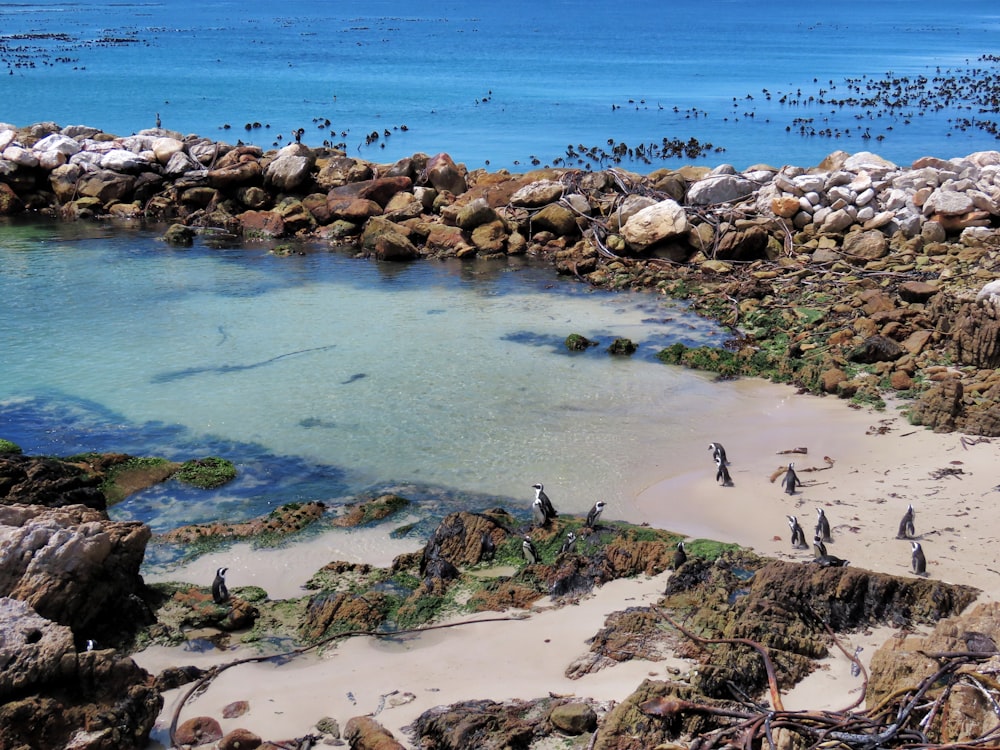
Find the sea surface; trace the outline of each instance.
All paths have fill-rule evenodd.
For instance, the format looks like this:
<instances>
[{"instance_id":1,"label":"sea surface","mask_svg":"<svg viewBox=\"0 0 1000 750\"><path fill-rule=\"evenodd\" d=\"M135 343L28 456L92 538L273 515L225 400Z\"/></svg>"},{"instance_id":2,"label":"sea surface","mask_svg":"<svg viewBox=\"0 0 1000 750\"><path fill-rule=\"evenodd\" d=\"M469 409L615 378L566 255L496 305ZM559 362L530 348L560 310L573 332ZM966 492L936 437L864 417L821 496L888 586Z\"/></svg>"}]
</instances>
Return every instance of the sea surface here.
<instances>
[{"instance_id":1,"label":"sea surface","mask_svg":"<svg viewBox=\"0 0 1000 750\"><path fill-rule=\"evenodd\" d=\"M367 2L212 0L157 2L44 2L0 3L0 120L23 126L38 121L90 125L123 135L160 124L175 131L271 147L299 137L311 146L327 143L372 161L394 161L410 154L447 152L470 168L525 170L533 165L562 164L595 168L618 162L644 171L683 164L818 164L829 152L870 150L905 165L926 154L946 158L997 148L999 9L993 0L967 0L959 6L928 0L788 4L779 0L562 1L454 2L371 0Z\"/></svg>"},{"instance_id":2,"label":"sea surface","mask_svg":"<svg viewBox=\"0 0 1000 750\"><path fill-rule=\"evenodd\" d=\"M209 494L169 483L132 497L112 512L166 530L182 523L254 516L285 502L317 499L334 504L381 491L398 491L435 511L508 505L526 514L534 482L541 481L561 509L582 514L599 498L620 518L636 492L661 478L672 454L713 439L728 413L744 405L748 391L659 364L654 353L674 341L720 343L727 333L656 294L604 294L524 260L379 264L320 247L282 258L257 245L227 250L169 248L157 240L160 230L103 223L58 224L23 219L0 222L0 434L32 453L124 452L180 459L221 454L238 464L239 479ZM85 124L123 135L154 126L270 148L295 138L377 162L445 151L470 168L523 170L542 163L596 169L616 163L641 171L687 164L815 164L836 149L870 150L903 164L927 154L946 158L996 148L1000 11L988 0L970 0L959 7L922 0L791 5L771 0L631 2L285 2L46 2L0 3L0 122ZM641 345L632 358L610 358L605 347L621 335ZM600 342L586 353L568 354L561 343L572 332Z\"/></svg>"}]
</instances>

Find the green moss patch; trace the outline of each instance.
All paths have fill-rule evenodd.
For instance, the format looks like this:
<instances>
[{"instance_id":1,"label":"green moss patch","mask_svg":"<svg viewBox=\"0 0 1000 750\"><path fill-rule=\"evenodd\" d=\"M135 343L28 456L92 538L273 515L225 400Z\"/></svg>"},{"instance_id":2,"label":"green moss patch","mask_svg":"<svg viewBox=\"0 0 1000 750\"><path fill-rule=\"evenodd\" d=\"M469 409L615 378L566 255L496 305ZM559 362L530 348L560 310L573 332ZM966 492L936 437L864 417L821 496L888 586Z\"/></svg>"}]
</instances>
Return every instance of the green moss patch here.
<instances>
[{"instance_id":1,"label":"green moss patch","mask_svg":"<svg viewBox=\"0 0 1000 750\"><path fill-rule=\"evenodd\" d=\"M207 457L199 459L194 459L184 462L174 476L180 481L204 489L214 489L224 485L235 478L237 473L235 466L231 461L217 457Z\"/></svg>"}]
</instances>

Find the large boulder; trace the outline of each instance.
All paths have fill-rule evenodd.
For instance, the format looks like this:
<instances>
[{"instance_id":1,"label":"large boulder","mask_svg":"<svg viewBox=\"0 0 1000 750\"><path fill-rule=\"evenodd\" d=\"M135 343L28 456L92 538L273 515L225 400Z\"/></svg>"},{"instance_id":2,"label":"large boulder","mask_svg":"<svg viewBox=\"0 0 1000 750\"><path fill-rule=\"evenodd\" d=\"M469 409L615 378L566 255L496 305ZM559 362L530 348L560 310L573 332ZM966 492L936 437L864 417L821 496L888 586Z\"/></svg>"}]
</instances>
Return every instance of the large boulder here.
<instances>
[{"instance_id":1,"label":"large boulder","mask_svg":"<svg viewBox=\"0 0 1000 750\"><path fill-rule=\"evenodd\" d=\"M151 620L150 611L144 599L147 591L139 571L151 533L149 527L142 523L109 521L105 513L80 505L52 508L35 505L0 505L0 595L24 601L42 616L73 629L79 639L94 639L103 643L115 643Z\"/></svg>"},{"instance_id":2,"label":"large boulder","mask_svg":"<svg viewBox=\"0 0 1000 750\"><path fill-rule=\"evenodd\" d=\"M43 748L70 747L80 750L121 750L147 747L150 733L163 703L162 697L150 683L152 678L129 658L118 658L113 650L77 650L71 630L41 617L26 602L0 597L0 748Z\"/></svg>"},{"instance_id":3,"label":"large boulder","mask_svg":"<svg viewBox=\"0 0 1000 750\"><path fill-rule=\"evenodd\" d=\"M666 199L639 211L629 218L621 228L621 234L630 248L634 251L640 252L662 241L685 234L689 226L684 208L672 199Z\"/></svg>"},{"instance_id":4,"label":"large boulder","mask_svg":"<svg viewBox=\"0 0 1000 750\"><path fill-rule=\"evenodd\" d=\"M275 159L268 164L265 170L265 183L282 192L292 192L306 185L310 178L310 174L316 160L307 148L294 144L279 151Z\"/></svg>"},{"instance_id":5,"label":"large boulder","mask_svg":"<svg viewBox=\"0 0 1000 750\"><path fill-rule=\"evenodd\" d=\"M96 198L106 205L116 201L122 201L130 194L134 186L135 180L133 176L119 172L105 169L100 169L96 171L84 174L77 182L77 192L79 196Z\"/></svg>"},{"instance_id":6,"label":"large boulder","mask_svg":"<svg viewBox=\"0 0 1000 750\"><path fill-rule=\"evenodd\" d=\"M424 173L425 180L439 192L446 191L456 195L463 193L468 189L465 175L458 167L449 155L445 153L439 153L428 160Z\"/></svg>"},{"instance_id":7,"label":"large boulder","mask_svg":"<svg viewBox=\"0 0 1000 750\"><path fill-rule=\"evenodd\" d=\"M0 505L27 504L55 507L81 504L100 511L106 508L106 498L100 488L102 477L85 466L53 458L15 454L1 454L0 459Z\"/></svg>"}]
</instances>

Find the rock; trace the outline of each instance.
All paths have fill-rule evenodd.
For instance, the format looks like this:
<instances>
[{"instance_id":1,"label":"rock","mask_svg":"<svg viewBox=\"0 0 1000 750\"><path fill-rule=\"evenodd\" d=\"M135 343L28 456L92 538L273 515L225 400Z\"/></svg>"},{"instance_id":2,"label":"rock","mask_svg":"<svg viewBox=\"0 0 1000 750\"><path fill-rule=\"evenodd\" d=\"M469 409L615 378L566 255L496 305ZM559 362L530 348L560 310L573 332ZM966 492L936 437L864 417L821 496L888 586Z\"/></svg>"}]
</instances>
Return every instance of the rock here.
<instances>
[{"instance_id":1,"label":"rock","mask_svg":"<svg viewBox=\"0 0 1000 750\"><path fill-rule=\"evenodd\" d=\"M81 505L98 510L104 510L107 506L106 498L100 488L103 478L89 466L46 457L27 456L22 454L0 454L0 504L6 505L25 504L37 505L55 508L73 505Z\"/></svg>"},{"instance_id":2,"label":"rock","mask_svg":"<svg viewBox=\"0 0 1000 750\"><path fill-rule=\"evenodd\" d=\"M636 344L627 338L617 338L608 346L608 353L612 355L621 356L631 356L636 352L637 348Z\"/></svg>"},{"instance_id":3,"label":"rock","mask_svg":"<svg viewBox=\"0 0 1000 750\"><path fill-rule=\"evenodd\" d=\"M264 173L258 161L243 161L225 167L209 170L206 176L209 186L220 189L230 189L240 186L250 185L259 181Z\"/></svg>"},{"instance_id":4,"label":"rock","mask_svg":"<svg viewBox=\"0 0 1000 750\"><path fill-rule=\"evenodd\" d=\"M483 513L456 512L446 516L436 528L424 548L422 559L426 561L437 555L459 566L474 565L489 557L493 550L501 546L510 532L518 526L516 520L501 508Z\"/></svg>"},{"instance_id":5,"label":"rock","mask_svg":"<svg viewBox=\"0 0 1000 750\"><path fill-rule=\"evenodd\" d=\"M894 361L904 354L903 348L897 342L880 335L874 335L868 337L859 345L848 354L848 360L865 364L872 364L878 362Z\"/></svg>"},{"instance_id":6,"label":"rock","mask_svg":"<svg viewBox=\"0 0 1000 750\"><path fill-rule=\"evenodd\" d=\"M10 186L3 182L0 182L0 216L8 216L20 213L24 210L24 203Z\"/></svg>"},{"instance_id":7,"label":"rock","mask_svg":"<svg viewBox=\"0 0 1000 750\"><path fill-rule=\"evenodd\" d=\"M471 700L447 706L439 706L424 712L407 729L417 739L416 746L424 750L463 750L474 747L478 750L499 750L531 747L539 737L546 734L542 707L527 701L515 701L500 703L488 700ZM345 730L345 737L350 737Z\"/></svg>"},{"instance_id":8,"label":"rock","mask_svg":"<svg viewBox=\"0 0 1000 750\"><path fill-rule=\"evenodd\" d=\"M439 192L444 191L457 195L463 193L468 189L465 177L448 154L444 153L439 153L428 160L424 173L425 181L429 183Z\"/></svg>"},{"instance_id":9,"label":"rock","mask_svg":"<svg viewBox=\"0 0 1000 750\"><path fill-rule=\"evenodd\" d=\"M549 715L549 720L556 729L572 736L576 736L585 733L593 732L597 726L597 714L591 706L585 703L577 702L555 705Z\"/></svg>"},{"instance_id":10,"label":"rock","mask_svg":"<svg viewBox=\"0 0 1000 750\"><path fill-rule=\"evenodd\" d=\"M752 195L757 186L754 182L740 175L728 174L718 174L707 177L692 184L688 189L687 200L691 205L702 206L713 205L737 201Z\"/></svg>"},{"instance_id":11,"label":"rock","mask_svg":"<svg viewBox=\"0 0 1000 750\"><path fill-rule=\"evenodd\" d=\"M344 737L350 744L351 750L406 750L405 746L399 743L389 731L371 717L365 716L358 716L350 718L344 729Z\"/></svg>"},{"instance_id":12,"label":"rock","mask_svg":"<svg viewBox=\"0 0 1000 750\"><path fill-rule=\"evenodd\" d=\"M224 736L218 741L217 750L254 750L262 745L262 740L259 736L245 729L238 728L231 731Z\"/></svg>"},{"instance_id":13,"label":"rock","mask_svg":"<svg viewBox=\"0 0 1000 750\"><path fill-rule=\"evenodd\" d=\"M552 203L561 199L566 187L560 182L552 180L540 180L531 183L519 189L511 196L510 201L512 205L530 208L538 208Z\"/></svg>"},{"instance_id":14,"label":"rock","mask_svg":"<svg viewBox=\"0 0 1000 750\"><path fill-rule=\"evenodd\" d=\"M189 247L193 245L193 241L195 234L194 230L182 224L173 224L167 229L162 238L164 242L170 245L184 247Z\"/></svg>"},{"instance_id":15,"label":"rock","mask_svg":"<svg viewBox=\"0 0 1000 750\"><path fill-rule=\"evenodd\" d=\"M212 717L203 716L194 717L183 722L178 726L175 735L175 744L179 746L187 745L192 746L198 746L216 742L222 739L223 733L219 722Z\"/></svg>"},{"instance_id":16,"label":"rock","mask_svg":"<svg viewBox=\"0 0 1000 750\"><path fill-rule=\"evenodd\" d=\"M376 591L368 591L360 594L351 594L344 592L323 592L310 597L299 628L303 637L309 640L317 640L332 629L336 631L351 630L375 630L385 620L388 605L385 595Z\"/></svg>"},{"instance_id":17,"label":"rock","mask_svg":"<svg viewBox=\"0 0 1000 750\"><path fill-rule=\"evenodd\" d=\"M951 333L954 355L958 364L974 366L979 369L994 369L1000 366L1000 307L993 304L966 304L960 306L955 315ZM984 294L986 287L977 294L977 302Z\"/></svg>"},{"instance_id":18,"label":"rock","mask_svg":"<svg viewBox=\"0 0 1000 750\"><path fill-rule=\"evenodd\" d=\"M185 145L183 141L179 139L171 137L159 137L154 139L151 145L151 149L158 163L162 165L166 165L174 155L185 151Z\"/></svg>"},{"instance_id":19,"label":"rock","mask_svg":"<svg viewBox=\"0 0 1000 750\"><path fill-rule=\"evenodd\" d=\"M271 239L283 237L286 232L284 221L278 212L271 211L256 211L250 210L236 216L240 223L241 230L246 237L254 239Z\"/></svg>"},{"instance_id":20,"label":"rock","mask_svg":"<svg viewBox=\"0 0 1000 750\"><path fill-rule=\"evenodd\" d=\"M549 231L560 236L568 236L578 234L577 215L567 207L558 203L552 203L545 206L532 217L532 226L537 231Z\"/></svg>"},{"instance_id":21,"label":"rock","mask_svg":"<svg viewBox=\"0 0 1000 750\"><path fill-rule=\"evenodd\" d=\"M724 232L720 234L714 256L718 260L730 260L745 261L763 259L768 242L768 234L763 227L756 225L746 227Z\"/></svg>"},{"instance_id":22,"label":"rock","mask_svg":"<svg viewBox=\"0 0 1000 750\"><path fill-rule=\"evenodd\" d=\"M939 293L939 288L935 285L920 281L907 281L899 285L898 291L900 298L905 301L911 303L915 302L920 303L928 301L930 298Z\"/></svg>"},{"instance_id":23,"label":"rock","mask_svg":"<svg viewBox=\"0 0 1000 750\"><path fill-rule=\"evenodd\" d=\"M265 183L282 192L292 192L306 185L310 178L310 173L314 163L312 155L307 152L292 146L285 149L294 149L290 151L282 150L276 158L268 164L264 171Z\"/></svg>"},{"instance_id":24,"label":"rock","mask_svg":"<svg viewBox=\"0 0 1000 750\"><path fill-rule=\"evenodd\" d=\"M956 428L956 421L962 410L964 390L960 379L956 377L943 380L940 384L925 391L913 405L910 412L910 420L917 425L923 425L931 428L936 432L950 432Z\"/></svg>"},{"instance_id":25,"label":"rock","mask_svg":"<svg viewBox=\"0 0 1000 750\"><path fill-rule=\"evenodd\" d=\"M412 260L418 257L417 249L398 225L381 217L376 216L368 220L365 225L360 240L360 245L365 252L381 260L398 262Z\"/></svg>"},{"instance_id":26,"label":"rock","mask_svg":"<svg viewBox=\"0 0 1000 750\"><path fill-rule=\"evenodd\" d=\"M105 206L116 201L123 201L131 192L135 183L135 178L129 175L104 169L93 172L89 172L82 175L76 185L76 191L80 196L97 198Z\"/></svg>"},{"instance_id":27,"label":"rock","mask_svg":"<svg viewBox=\"0 0 1000 750\"><path fill-rule=\"evenodd\" d=\"M881 231L873 229L850 233L844 237L843 250L849 262L860 264L885 257L888 253L888 243L885 236Z\"/></svg>"},{"instance_id":28,"label":"rock","mask_svg":"<svg viewBox=\"0 0 1000 750\"><path fill-rule=\"evenodd\" d=\"M105 513L78 505L54 508L32 505L0 506L0 594L25 601L42 616L69 627L84 638L93 638L104 643L112 643L126 633L151 621L151 614L143 599L147 593L139 572L151 531L142 523L108 521Z\"/></svg>"},{"instance_id":29,"label":"rock","mask_svg":"<svg viewBox=\"0 0 1000 750\"><path fill-rule=\"evenodd\" d=\"M631 249L640 252L664 240L684 234L688 229L687 217L683 208L673 200L667 199L639 211L629 218L621 228L621 233Z\"/></svg>"},{"instance_id":30,"label":"rock","mask_svg":"<svg viewBox=\"0 0 1000 750\"><path fill-rule=\"evenodd\" d=\"M38 615L25 602L0 597L0 643L4 644L0 661L0 748L39 747L38 740L44 738L44 747L70 747L94 750L145 748L163 701L158 692L147 684L149 675L130 659L119 659L112 650L76 652L73 633L65 626L57 625Z\"/></svg>"},{"instance_id":31,"label":"rock","mask_svg":"<svg viewBox=\"0 0 1000 750\"><path fill-rule=\"evenodd\" d=\"M103 154L100 160L100 169L107 171L128 174L135 174L150 168L150 161L140 155L124 149L114 149Z\"/></svg>"}]
</instances>

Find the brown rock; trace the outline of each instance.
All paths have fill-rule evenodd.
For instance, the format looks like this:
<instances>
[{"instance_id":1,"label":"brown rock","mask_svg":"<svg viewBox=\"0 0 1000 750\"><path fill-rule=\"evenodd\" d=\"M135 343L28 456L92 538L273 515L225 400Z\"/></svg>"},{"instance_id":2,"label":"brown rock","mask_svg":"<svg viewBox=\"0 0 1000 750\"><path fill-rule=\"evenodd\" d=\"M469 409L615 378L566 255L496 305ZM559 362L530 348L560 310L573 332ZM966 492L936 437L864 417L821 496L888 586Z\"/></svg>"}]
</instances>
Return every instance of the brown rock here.
<instances>
[{"instance_id":1,"label":"brown rock","mask_svg":"<svg viewBox=\"0 0 1000 750\"><path fill-rule=\"evenodd\" d=\"M425 180L439 192L446 191L458 196L467 190L466 177L447 153L439 153L428 160L424 173Z\"/></svg>"},{"instance_id":2,"label":"brown rock","mask_svg":"<svg viewBox=\"0 0 1000 750\"><path fill-rule=\"evenodd\" d=\"M954 377L948 377L940 382L940 384L926 391L912 407L910 417L914 424L922 425L930 427L936 432L950 432L956 428L956 419L961 412L964 392L961 380Z\"/></svg>"},{"instance_id":3,"label":"brown rock","mask_svg":"<svg viewBox=\"0 0 1000 750\"><path fill-rule=\"evenodd\" d=\"M255 238L276 238L284 236L286 232L284 222L278 213L271 211L246 211L235 217L239 220L244 236Z\"/></svg>"},{"instance_id":4,"label":"brown rock","mask_svg":"<svg viewBox=\"0 0 1000 750\"><path fill-rule=\"evenodd\" d=\"M715 254L715 258L722 260L737 260L744 261L762 259L768 242L768 233L760 225L754 225L729 231L720 234Z\"/></svg>"},{"instance_id":5,"label":"brown rock","mask_svg":"<svg viewBox=\"0 0 1000 750\"><path fill-rule=\"evenodd\" d=\"M532 217L532 226L535 231L550 231L559 236L579 235L579 228L576 221L576 214L566 206L558 203L553 203L544 207Z\"/></svg>"},{"instance_id":6,"label":"brown rock","mask_svg":"<svg viewBox=\"0 0 1000 750\"><path fill-rule=\"evenodd\" d=\"M939 292L939 288L935 285L920 281L907 281L900 285L898 291L901 299L907 302L925 302L935 295Z\"/></svg>"},{"instance_id":7,"label":"brown rock","mask_svg":"<svg viewBox=\"0 0 1000 750\"><path fill-rule=\"evenodd\" d=\"M82 175L76 184L76 191L79 196L96 198L106 205L115 201L124 201L131 192L136 181L133 176L107 170L99 170L94 172Z\"/></svg>"},{"instance_id":8,"label":"brown rock","mask_svg":"<svg viewBox=\"0 0 1000 750\"><path fill-rule=\"evenodd\" d=\"M211 717L202 716L189 719L180 724L175 733L175 744L180 745L188 745L195 746L204 745L222 739L223 733L218 721Z\"/></svg>"},{"instance_id":9,"label":"brown rock","mask_svg":"<svg viewBox=\"0 0 1000 750\"><path fill-rule=\"evenodd\" d=\"M837 393L840 384L848 380L847 374L842 370L838 368L831 368L823 373L820 378L823 392L832 394Z\"/></svg>"},{"instance_id":10,"label":"brown rock","mask_svg":"<svg viewBox=\"0 0 1000 750\"><path fill-rule=\"evenodd\" d=\"M367 716L358 716L350 719L344 729L344 737L350 744L351 750L406 750L405 746L398 742L390 732L372 718Z\"/></svg>"},{"instance_id":11,"label":"brown rock","mask_svg":"<svg viewBox=\"0 0 1000 750\"><path fill-rule=\"evenodd\" d=\"M263 171L258 161L244 161L208 171L207 178L209 186L219 189L231 189L235 187L259 183L262 178Z\"/></svg>"},{"instance_id":12,"label":"brown rock","mask_svg":"<svg viewBox=\"0 0 1000 750\"><path fill-rule=\"evenodd\" d=\"M348 630L374 630L384 621L388 606L386 596L380 592L368 591L361 594L351 594L344 592L322 592L310 598L299 630L305 638L313 640L320 638L330 629L334 627L337 631Z\"/></svg>"},{"instance_id":13,"label":"brown rock","mask_svg":"<svg viewBox=\"0 0 1000 750\"><path fill-rule=\"evenodd\" d=\"M496 253L504 251L508 236L505 225L502 221L499 220L478 226L472 231L471 238L472 243L481 253Z\"/></svg>"},{"instance_id":14,"label":"brown rock","mask_svg":"<svg viewBox=\"0 0 1000 750\"><path fill-rule=\"evenodd\" d=\"M1000 366L1000 311L995 305L966 303L961 306L955 315L952 327L952 338L955 357L959 364L973 366L980 369L994 369Z\"/></svg>"},{"instance_id":15,"label":"brown rock","mask_svg":"<svg viewBox=\"0 0 1000 750\"><path fill-rule=\"evenodd\" d=\"M801 208L797 198L790 196L782 196L772 200L771 205L771 209L775 215L784 218L791 218L795 216Z\"/></svg>"},{"instance_id":16,"label":"brown rock","mask_svg":"<svg viewBox=\"0 0 1000 750\"><path fill-rule=\"evenodd\" d=\"M868 337L848 354L848 360L865 364L872 364L878 362L894 361L903 355L903 348L896 342L881 335L874 335Z\"/></svg>"},{"instance_id":17,"label":"brown rock","mask_svg":"<svg viewBox=\"0 0 1000 750\"><path fill-rule=\"evenodd\" d=\"M886 236L879 230L849 232L844 238L843 250L848 261L855 264L862 264L885 257L888 253L889 248Z\"/></svg>"},{"instance_id":18,"label":"brown rock","mask_svg":"<svg viewBox=\"0 0 1000 750\"><path fill-rule=\"evenodd\" d=\"M228 719L238 718L244 715L249 711L250 707L248 702L244 700L236 701L226 705L222 711L223 718Z\"/></svg>"},{"instance_id":19,"label":"brown rock","mask_svg":"<svg viewBox=\"0 0 1000 750\"><path fill-rule=\"evenodd\" d=\"M580 702L571 702L557 705L553 707L549 715L549 721L559 730L573 736L595 731L597 724L597 714L590 705Z\"/></svg>"},{"instance_id":20,"label":"brown rock","mask_svg":"<svg viewBox=\"0 0 1000 750\"><path fill-rule=\"evenodd\" d=\"M913 386L913 378L907 373L900 370L894 370L890 376L890 384L892 388L898 391L905 391L910 390Z\"/></svg>"},{"instance_id":21,"label":"brown rock","mask_svg":"<svg viewBox=\"0 0 1000 750\"><path fill-rule=\"evenodd\" d=\"M217 747L218 750L254 750L262 745L262 738L246 729L238 728L231 731L219 740Z\"/></svg>"}]
</instances>

